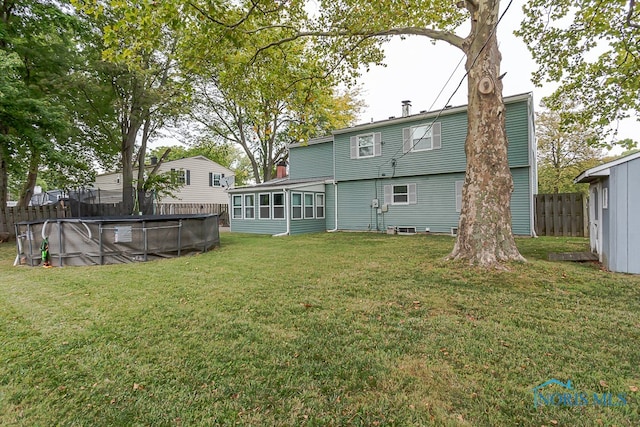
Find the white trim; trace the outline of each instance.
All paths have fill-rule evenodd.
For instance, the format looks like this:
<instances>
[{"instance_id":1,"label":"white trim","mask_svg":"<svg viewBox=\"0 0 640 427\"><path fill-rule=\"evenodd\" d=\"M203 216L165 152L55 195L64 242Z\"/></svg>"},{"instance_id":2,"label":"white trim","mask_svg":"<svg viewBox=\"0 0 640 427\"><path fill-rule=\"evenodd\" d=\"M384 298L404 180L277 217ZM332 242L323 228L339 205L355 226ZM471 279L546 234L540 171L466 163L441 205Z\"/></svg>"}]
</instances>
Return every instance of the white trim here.
<instances>
[{"instance_id":1,"label":"white trim","mask_svg":"<svg viewBox=\"0 0 640 427\"><path fill-rule=\"evenodd\" d=\"M326 198L325 193L315 193L314 198L315 196L315 207L314 205L316 219L325 219L326 215ZM318 216L318 208L322 206L322 216ZM322 200L322 204L318 204L318 197L321 196Z\"/></svg>"},{"instance_id":2,"label":"white trim","mask_svg":"<svg viewBox=\"0 0 640 427\"><path fill-rule=\"evenodd\" d=\"M231 219L243 220L244 218L244 195L242 194L232 194L231 197L231 207L232 211L231 215L232 215ZM240 198L240 205L238 206L234 205L234 198L236 197ZM240 216L238 217L235 216L235 208L238 208L239 206L240 212Z\"/></svg>"},{"instance_id":3,"label":"white trim","mask_svg":"<svg viewBox=\"0 0 640 427\"><path fill-rule=\"evenodd\" d=\"M243 196L244 218L242 219L249 220L255 220L256 218L256 206L255 193L244 193ZM247 209L252 207L253 211L253 216L248 218L247 213ZM253 201L252 206L249 206L246 201L248 197L252 197Z\"/></svg>"},{"instance_id":4,"label":"white trim","mask_svg":"<svg viewBox=\"0 0 640 427\"><path fill-rule=\"evenodd\" d=\"M314 219L315 217L315 195L316 193L305 192L303 196L303 218L306 219ZM307 206L307 196L311 196L311 206ZM307 216L307 208L308 208L311 207L312 214L311 216Z\"/></svg>"},{"instance_id":5,"label":"white trim","mask_svg":"<svg viewBox=\"0 0 640 427\"><path fill-rule=\"evenodd\" d=\"M364 159L371 158L375 157L375 132L371 132L367 133L361 134L355 136L356 140L356 155L355 159ZM360 139L369 136L371 137L371 155L368 155L364 156L360 155Z\"/></svg>"},{"instance_id":6,"label":"white trim","mask_svg":"<svg viewBox=\"0 0 640 427\"><path fill-rule=\"evenodd\" d=\"M614 167L621 164L640 158L640 152L637 152L626 156L583 171L579 176L574 179L574 183L589 182L588 178L593 177L610 176L610 168Z\"/></svg>"},{"instance_id":7,"label":"white trim","mask_svg":"<svg viewBox=\"0 0 640 427\"><path fill-rule=\"evenodd\" d=\"M270 193L258 193L258 214L257 218L260 219L267 219L267 220L272 218L272 194ZM269 197L269 203L268 205L262 205L261 200L261 196L265 195ZM262 215L262 208L265 206L268 208L269 216L263 218Z\"/></svg>"},{"instance_id":8,"label":"white trim","mask_svg":"<svg viewBox=\"0 0 640 427\"><path fill-rule=\"evenodd\" d=\"M283 191L277 191L271 193L271 219L276 220L281 220L286 219L287 215L286 214L286 193ZM275 195L282 195L283 200L283 204L281 205L276 205L275 202ZM283 208L284 212L283 213L283 217L280 217L276 218L275 215L275 209L278 208Z\"/></svg>"},{"instance_id":9,"label":"white trim","mask_svg":"<svg viewBox=\"0 0 640 427\"><path fill-rule=\"evenodd\" d=\"M291 220L300 220L304 219L304 193L300 192L290 192L291 198ZM293 213L293 209L298 206L294 206L293 201L294 195L300 195L300 206L299 204L300 209L301 209L299 218L294 217Z\"/></svg>"}]
</instances>

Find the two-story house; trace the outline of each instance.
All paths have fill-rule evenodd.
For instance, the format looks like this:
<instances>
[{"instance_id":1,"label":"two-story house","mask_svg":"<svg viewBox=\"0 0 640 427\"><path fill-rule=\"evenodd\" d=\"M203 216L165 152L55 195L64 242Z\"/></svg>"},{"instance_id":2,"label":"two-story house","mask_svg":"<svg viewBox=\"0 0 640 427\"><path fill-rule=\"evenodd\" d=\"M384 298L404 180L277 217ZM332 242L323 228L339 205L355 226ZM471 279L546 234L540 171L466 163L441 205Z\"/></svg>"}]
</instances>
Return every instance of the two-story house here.
<instances>
[{"instance_id":1,"label":"two-story house","mask_svg":"<svg viewBox=\"0 0 640 427\"><path fill-rule=\"evenodd\" d=\"M203 156L197 156L164 162L159 166L158 173L173 172L181 186L175 193L175 197L166 196L161 199L160 204L206 204L227 205L229 200L226 190L233 177L233 171ZM106 174L98 175L93 185L94 188L107 192L113 192L118 195L120 202L122 198L122 172L114 172ZM152 161L148 167L153 168L156 164Z\"/></svg>"},{"instance_id":2,"label":"two-story house","mask_svg":"<svg viewBox=\"0 0 640 427\"><path fill-rule=\"evenodd\" d=\"M294 144L289 147L289 176L257 185L229 190L231 208L231 231L271 234L292 234L339 230L456 233L462 201L462 187L466 169L465 142L467 131L467 107L463 106L411 115L405 105L402 117L336 130L330 136L314 139L305 144ZM531 93L504 98L506 113L506 129L509 142L508 156L514 183L511 205L513 232L518 235L532 235L534 231L533 195L537 192L533 102Z\"/></svg>"}]
</instances>

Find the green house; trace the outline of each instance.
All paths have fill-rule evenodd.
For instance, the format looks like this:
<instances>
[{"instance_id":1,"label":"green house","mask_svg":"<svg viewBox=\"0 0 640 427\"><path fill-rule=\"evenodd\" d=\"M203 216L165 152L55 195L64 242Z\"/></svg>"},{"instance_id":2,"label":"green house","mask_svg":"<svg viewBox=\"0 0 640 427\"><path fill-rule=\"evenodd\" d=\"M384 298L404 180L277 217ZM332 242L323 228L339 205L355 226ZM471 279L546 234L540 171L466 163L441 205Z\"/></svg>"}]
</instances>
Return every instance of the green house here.
<instances>
[{"instance_id":1,"label":"green house","mask_svg":"<svg viewBox=\"0 0 640 427\"><path fill-rule=\"evenodd\" d=\"M407 233L426 232L455 234L458 224L466 162L464 146L467 132L467 107L463 106L410 115L408 105L404 105L402 117L336 130L330 136L314 139L304 144L289 145L289 175L261 184L229 190L231 231L279 235L338 230ZM509 143L508 156L514 183L511 205L513 232L518 235L534 234L533 197L537 190L533 102L531 93L504 98L506 129Z\"/></svg>"}]
</instances>

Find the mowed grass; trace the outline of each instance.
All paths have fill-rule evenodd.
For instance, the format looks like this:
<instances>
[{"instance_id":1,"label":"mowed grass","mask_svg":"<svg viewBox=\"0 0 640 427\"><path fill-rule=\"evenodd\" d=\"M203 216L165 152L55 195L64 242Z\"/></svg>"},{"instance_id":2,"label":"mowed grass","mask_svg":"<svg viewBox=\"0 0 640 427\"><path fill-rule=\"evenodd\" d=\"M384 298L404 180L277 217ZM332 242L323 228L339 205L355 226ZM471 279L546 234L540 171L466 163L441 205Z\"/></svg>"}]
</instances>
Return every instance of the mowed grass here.
<instances>
[{"instance_id":1,"label":"mowed grass","mask_svg":"<svg viewBox=\"0 0 640 427\"><path fill-rule=\"evenodd\" d=\"M15 244L0 244L0 425L144 426L244 425L263 426L326 425L446 425L493 426L520 425L545 426L640 425L640 277L604 272L594 263L553 263L546 261L548 252L586 250L587 240L558 238L518 239L518 246L530 262L510 265L511 272L481 270L442 260L452 247L453 239L445 236L393 236L359 233L327 233L283 238L222 234L222 247L205 254L147 263L93 267L39 268L13 267ZM551 378L572 382L575 392L624 394L627 405L534 406L533 388ZM554 385L544 392L567 392Z\"/></svg>"}]
</instances>

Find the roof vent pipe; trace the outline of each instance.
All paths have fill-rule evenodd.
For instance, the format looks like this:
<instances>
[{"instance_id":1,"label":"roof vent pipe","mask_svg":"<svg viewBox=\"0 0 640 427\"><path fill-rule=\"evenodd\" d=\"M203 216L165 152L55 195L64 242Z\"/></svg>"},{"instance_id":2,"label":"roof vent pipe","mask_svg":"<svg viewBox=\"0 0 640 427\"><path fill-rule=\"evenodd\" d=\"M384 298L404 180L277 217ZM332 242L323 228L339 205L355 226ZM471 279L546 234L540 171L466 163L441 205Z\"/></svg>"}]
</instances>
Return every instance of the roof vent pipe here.
<instances>
[{"instance_id":1,"label":"roof vent pipe","mask_svg":"<svg viewBox=\"0 0 640 427\"><path fill-rule=\"evenodd\" d=\"M402 117L408 117L410 114L411 116L411 101L409 100L406 100L402 101Z\"/></svg>"}]
</instances>

